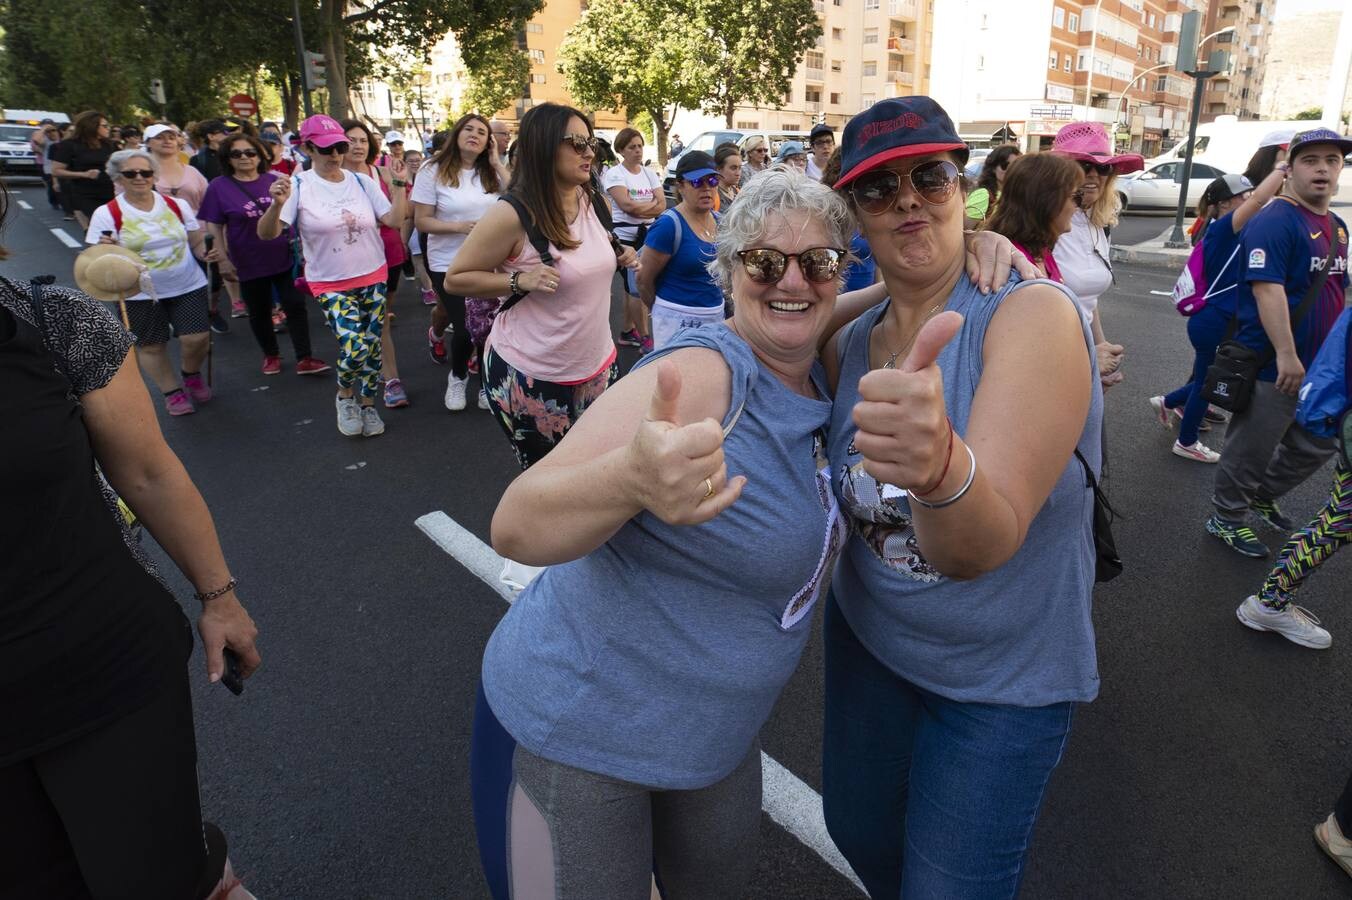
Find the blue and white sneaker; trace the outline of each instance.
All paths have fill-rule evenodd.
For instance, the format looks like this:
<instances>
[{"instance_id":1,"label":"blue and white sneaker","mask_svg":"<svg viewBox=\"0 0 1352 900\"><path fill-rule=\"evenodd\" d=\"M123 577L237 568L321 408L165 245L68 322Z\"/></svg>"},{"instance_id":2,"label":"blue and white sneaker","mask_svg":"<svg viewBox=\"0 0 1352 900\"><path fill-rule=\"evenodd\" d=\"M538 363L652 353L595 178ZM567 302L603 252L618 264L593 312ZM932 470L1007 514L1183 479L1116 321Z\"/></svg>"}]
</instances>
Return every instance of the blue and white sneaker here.
<instances>
[{"instance_id":1,"label":"blue and white sneaker","mask_svg":"<svg viewBox=\"0 0 1352 900\"><path fill-rule=\"evenodd\" d=\"M1266 558L1269 554L1269 548L1257 538L1253 530L1243 524L1226 522L1213 514L1205 524L1206 531L1219 539L1242 556L1258 559Z\"/></svg>"}]
</instances>

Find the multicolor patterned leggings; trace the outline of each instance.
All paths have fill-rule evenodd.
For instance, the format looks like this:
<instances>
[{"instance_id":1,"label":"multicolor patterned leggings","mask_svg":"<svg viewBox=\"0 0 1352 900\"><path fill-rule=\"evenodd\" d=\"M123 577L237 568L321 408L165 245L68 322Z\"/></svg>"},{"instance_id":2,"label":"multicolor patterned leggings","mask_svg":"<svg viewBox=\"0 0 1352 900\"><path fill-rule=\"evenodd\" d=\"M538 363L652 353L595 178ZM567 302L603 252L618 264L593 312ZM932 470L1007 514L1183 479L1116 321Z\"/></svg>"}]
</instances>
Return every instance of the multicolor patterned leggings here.
<instances>
[{"instance_id":1,"label":"multicolor patterned leggings","mask_svg":"<svg viewBox=\"0 0 1352 900\"><path fill-rule=\"evenodd\" d=\"M1280 610L1292 602L1293 596L1308 576L1340 548L1352 540L1352 470L1340 462L1335 472L1333 487L1327 503L1305 527L1292 535L1283 548L1274 567L1266 579L1258 596L1263 605Z\"/></svg>"},{"instance_id":2,"label":"multicolor patterned leggings","mask_svg":"<svg viewBox=\"0 0 1352 900\"><path fill-rule=\"evenodd\" d=\"M386 286L383 282L365 287L342 291L320 293L316 297L337 340L339 351L336 369L339 389L357 387L363 399L374 400L378 392L382 360L382 333L386 302Z\"/></svg>"},{"instance_id":3,"label":"multicolor patterned leggings","mask_svg":"<svg viewBox=\"0 0 1352 900\"><path fill-rule=\"evenodd\" d=\"M483 376L486 392L495 417L512 444L520 466L524 470L544 457L557 443L580 416L618 377L618 364L614 362L590 380L576 384L560 384L536 379L514 368L490 349L485 355Z\"/></svg>"}]
</instances>

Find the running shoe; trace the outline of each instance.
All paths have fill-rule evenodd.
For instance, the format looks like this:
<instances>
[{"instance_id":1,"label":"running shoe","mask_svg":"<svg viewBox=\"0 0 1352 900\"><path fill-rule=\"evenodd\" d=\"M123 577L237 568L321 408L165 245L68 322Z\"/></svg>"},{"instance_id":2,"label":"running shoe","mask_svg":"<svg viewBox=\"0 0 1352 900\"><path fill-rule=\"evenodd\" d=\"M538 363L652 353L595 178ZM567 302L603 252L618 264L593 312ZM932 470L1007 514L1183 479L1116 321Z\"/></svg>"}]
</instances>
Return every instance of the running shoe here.
<instances>
[{"instance_id":1,"label":"running shoe","mask_svg":"<svg viewBox=\"0 0 1352 900\"><path fill-rule=\"evenodd\" d=\"M265 356L262 365L262 374L267 375L276 375L281 373L282 369L282 360L280 356Z\"/></svg>"},{"instance_id":2,"label":"running shoe","mask_svg":"<svg viewBox=\"0 0 1352 900\"><path fill-rule=\"evenodd\" d=\"M482 410L490 410L490 404L485 389L481 387L478 393L478 408Z\"/></svg>"},{"instance_id":3,"label":"running shoe","mask_svg":"<svg viewBox=\"0 0 1352 900\"><path fill-rule=\"evenodd\" d=\"M384 433L386 427L373 406L361 406L360 411L360 434L364 437L377 436Z\"/></svg>"},{"instance_id":4,"label":"running shoe","mask_svg":"<svg viewBox=\"0 0 1352 900\"><path fill-rule=\"evenodd\" d=\"M195 404L202 404L211 400L213 395L211 389L206 383L202 372L190 374L184 374L182 379L184 388L190 395Z\"/></svg>"},{"instance_id":5,"label":"running shoe","mask_svg":"<svg viewBox=\"0 0 1352 900\"><path fill-rule=\"evenodd\" d=\"M273 309L272 317L273 330L276 334L287 330L287 317L285 311L278 307Z\"/></svg>"},{"instance_id":6,"label":"running shoe","mask_svg":"<svg viewBox=\"0 0 1352 900\"><path fill-rule=\"evenodd\" d=\"M647 354L652 352L654 348L653 339L649 336L642 336L640 343L640 349L642 354Z\"/></svg>"},{"instance_id":7,"label":"running shoe","mask_svg":"<svg viewBox=\"0 0 1352 900\"><path fill-rule=\"evenodd\" d=\"M1282 513L1273 500L1254 499L1249 506L1261 520L1275 530L1288 534L1296 530L1296 524Z\"/></svg>"},{"instance_id":8,"label":"running shoe","mask_svg":"<svg viewBox=\"0 0 1352 900\"><path fill-rule=\"evenodd\" d=\"M429 355L434 363L438 365L444 365L447 360L447 352L444 335L440 338L436 338L433 328L429 327L427 335L428 349Z\"/></svg>"},{"instance_id":9,"label":"running shoe","mask_svg":"<svg viewBox=\"0 0 1352 900\"><path fill-rule=\"evenodd\" d=\"M336 399L337 419L338 430L345 436L360 436L363 432L363 417L355 397L344 398L340 397Z\"/></svg>"},{"instance_id":10,"label":"running shoe","mask_svg":"<svg viewBox=\"0 0 1352 900\"><path fill-rule=\"evenodd\" d=\"M635 327L621 333L618 339L617 343L622 346L640 347L642 343L642 338Z\"/></svg>"},{"instance_id":11,"label":"running shoe","mask_svg":"<svg viewBox=\"0 0 1352 900\"><path fill-rule=\"evenodd\" d=\"M1157 395L1149 399L1149 403L1154 410L1157 421L1165 428L1172 428L1173 420L1172 412L1165 404L1165 399L1164 395Z\"/></svg>"},{"instance_id":12,"label":"running shoe","mask_svg":"<svg viewBox=\"0 0 1352 900\"><path fill-rule=\"evenodd\" d=\"M211 331L218 334L224 334L229 332L230 328L228 320L221 316L218 311L210 311L208 315L209 326Z\"/></svg>"},{"instance_id":13,"label":"running shoe","mask_svg":"<svg viewBox=\"0 0 1352 900\"><path fill-rule=\"evenodd\" d=\"M386 408L397 408L409 406L409 401L400 379L394 378L386 381L383 396L383 401Z\"/></svg>"},{"instance_id":14,"label":"running shoe","mask_svg":"<svg viewBox=\"0 0 1352 900\"><path fill-rule=\"evenodd\" d=\"M296 374L301 375L312 375L330 371L332 366L319 359L311 357L306 357L298 360L296 367Z\"/></svg>"},{"instance_id":15,"label":"running shoe","mask_svg":"<svg viewBox=\"0 0 1352 900\"><path fill-rule=\"evenodd\" d=\"M248 310L242 300L237 300L231 299L231 319L247 318L248 314Z\"/></svg>"},{"instance_id":16,"label":"running shoe","mask_svg":"<svg viewBox=\"0 0 1352 900\"><path fill-rule=\"evenodd\" d=\"M438 303L438 298L434 289L422 289L421 294L422 302L427 306L434 306Z\"/></svg>"},{"instance_id":17,"label":"running shoe","mask_svg":"<svg viewBox=\"0 0 1352 900\"><path fill-rule=\"evenodd\" d=\"M467 379L456 378L452 372L448 377L444 401L446 408L451 411L463 411L466 407L466 391Z\"/></svg>"},{"instance_id":18,"label":"running shoe","mask_svg":"<svg viewBox=\"0 0 1352 900\"><path fill-rule=\"evenodd\" d=\"M1213 464L1218 463L1221 454L1209 448L1199 440L1190 445L1186 446L1175 440L1172 449L1172 453L1177 456L1199 462Z\"/></svg>"},{"instance_id":19,"label":"running shoe","mask_svg":"<svg viewBox=\"0 0 1352 900\"><path fill-rule=\"evenodd\" d=\"M1269 548L1258 540L1253 530L1241 524L1227 522L1214 515L1206 521L1206 531L1219 539L1241 555L1257 559L1266 558L1269 554Z\"/></svg>"},{"instance_id":20,"label":"running shoe","mask_svg":"<svg viewBox=\"0 0 1352 900\"><path fill-rule=\"evenodd\" d=\"M1208 405L1207 409L1204 415L1204 419L1209 422L1219 424L1228 423L1229 419L1228 415L1214 406Z\"/></svg>"},{"instance_id":21,"label":"running shoe","mask_svg":"<svg viewBox=\"0 0 1352 900\"><path fill-rule=\"evenodd\" d=\"M1317 825L1314 830L1314 835L1316 842L1324 852L1350 876L1352 876L1352 844L1342 833L1334 814L1330 814L1326 821Z\"/></svg>"},{"instance_id":22,"label":"running shoe","mask_svg":"<svg viewBox=\"0 0 1352 900\"><path fill-rule=\"evenodd\" d=\"M479 362L476 354L472 353L467 363L468 374L479 375Z\"/></svg>"},{"instance_id":23,"label":"running shoe","mask_svg":"<svg viewBox=\"0 0 1352 900\"><path fill-rule=\"evenodd\" d=\"M1332 642L1330 633L1320 626L1319 620L1307 610L1294 604L1288 604L1283 610L1275 610L1261 603L1256 595L1250 595L1237 609L1237 616L1240 622L1253 630L1277 633L1298 645L1314 649L1328 649Z\"/></svg>"},{"instance_id":24,"label":"running shoe","mask_svg":"<svg viewBox=\"0 0 1352 900\"><path fill-rule=\"evenodd\" d=\"M181 390L177 390L165 397L165 408L170 416L181 416L194 413L196 410L186 393Z\"/></svg>"}]
</instances>

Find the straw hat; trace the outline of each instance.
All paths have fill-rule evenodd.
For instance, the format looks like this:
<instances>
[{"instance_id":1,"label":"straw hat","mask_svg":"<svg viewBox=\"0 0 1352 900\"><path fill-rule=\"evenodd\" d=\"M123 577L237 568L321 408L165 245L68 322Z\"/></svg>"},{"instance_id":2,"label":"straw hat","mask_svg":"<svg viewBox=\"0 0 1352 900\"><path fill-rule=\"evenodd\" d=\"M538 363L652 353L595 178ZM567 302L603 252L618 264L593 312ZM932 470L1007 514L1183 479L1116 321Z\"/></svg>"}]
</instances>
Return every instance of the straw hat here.
<instances>
[{"instance_id":1,"label":"straw hat","mask_svg":"<svg viewBox=\"0 0 1352 900\"><path fill-rule=\"evenodd\" d=\"M140 293L140 276L148 270L137 254L121 246L108 244L98 244L87 249L77 256L74 266L74 278L79 289L91 297L104 301L115 301L129 294Z\"/></svg>"}]
</instances>

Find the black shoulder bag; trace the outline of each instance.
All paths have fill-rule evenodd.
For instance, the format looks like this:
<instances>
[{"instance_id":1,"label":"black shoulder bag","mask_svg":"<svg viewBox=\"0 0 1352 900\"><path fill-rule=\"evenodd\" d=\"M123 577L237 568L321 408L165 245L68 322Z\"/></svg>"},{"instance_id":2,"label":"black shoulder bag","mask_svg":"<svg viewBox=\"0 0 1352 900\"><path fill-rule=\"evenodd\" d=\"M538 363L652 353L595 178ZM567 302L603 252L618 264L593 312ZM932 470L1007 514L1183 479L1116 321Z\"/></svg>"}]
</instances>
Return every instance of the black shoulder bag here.
<instances>
[{"instance_id":1,"label":"black shoulder bag","mask_svg":"<svg viewBox=\"0 0 1352 900\"><path fill-rule=\"evenodd\" d=\"M1095 580L1100 583L1111 581L1123 572L1124 566L1116 549L1112 526L1115 514L1085 458L1077 448L1074 452L1083 468L1087 485L1093 492L1094 501L1093 522L1093 534L1096 558Z\"/></svg>"},{"instance_id":2,"label":"black shoulder bag","mask_svg":"<svg viewBox=\"0 0 1352 900\"><path fill-rule=\"evenodd\" d=\"M1238 327L1238 315L1231 321L1205 377L1202 392L1208 402L1234 413L1244 412L1251 401L1258 374L1275 359L1276 353L1270 342L1266 351L1259 352L1232 339ZM1290 328L1293 335L1309 312L1329 277L1338 244L1331 234L1329 253L1322 269L1310 285L1290 321Z\"/></svg>"}]
</instances>

